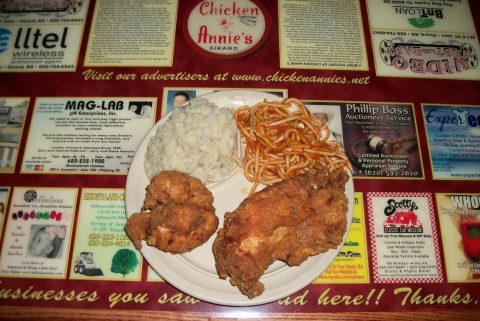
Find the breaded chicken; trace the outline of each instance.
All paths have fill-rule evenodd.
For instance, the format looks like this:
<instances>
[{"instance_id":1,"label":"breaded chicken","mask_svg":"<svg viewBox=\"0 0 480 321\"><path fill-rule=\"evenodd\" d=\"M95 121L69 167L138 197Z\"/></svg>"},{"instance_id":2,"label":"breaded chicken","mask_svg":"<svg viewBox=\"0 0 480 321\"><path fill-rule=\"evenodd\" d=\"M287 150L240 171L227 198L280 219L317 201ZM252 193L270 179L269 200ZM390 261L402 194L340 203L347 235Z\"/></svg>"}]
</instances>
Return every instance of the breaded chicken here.
<instances>
[{"instance_id":1,"label":"breaded chicken","mask_svg":"<svg viewBox=\"0 0 480 321\"><path fill-rule=\"evenodd\" d=\"M215 214L215 210L213 206L213 197L210 191L197 179L187 174L175 171L164 171L153 177L151 183L146 187L147 192L142 211L131 215L125 227L127 233L138 249L142 246L140 241L145 240L148 244L166 252L175 253L182 253L190 251L207 241L216 230L218 226L218 218Z\"/></svg>"},{"instance_id":2,"label":"breaded chicken","mask_svg":"<svg viewBox=\"0 0 480 321\"><path fill-rule=\"evenodd\" d=\"M151 210L160 205L165 205L171 203L187 203L203 209L209 210L212 208L213 200L213 195L200 180L185 173L177 171L163 171L153 177L146 189L146 197L143 206L143 210Z\"/></svg>"},{"instance_id":3,"label":"breaded chicken","mask_svg":"<svg viewBox=\"0 0 480 321\"><path fill-rule=\"evenodd\" d=\"M347 199L344 191L348 176L342 168L329 173L327 168L312 168L308 173L272 185L244 200L234 212L225 214L224 227L219 230L213 245L213 251L219 276L225 280L229 276L231 284L238 287L240 291L250 298L260 295L264 290L264 286L259 280L267 268L276 260L284 261L290 266L299 265L309 257L336 247L341 244L347 227Z\"/></svg>"},{"instance_id":4,"label":"breaded chicken","mask_svg":"<svg viewBox=\"0 0 480 321\"><path fill-rule=\"evenodd\" d=\"M148 245L154 246L163 251L173 253L182 253L190 251L207 241L216 230L218 226L218 218L212 210L206 210L190 204L182 203L171 203L159 211L154 209L150 215L149 225L150 233L146 240Z\"/></svg>"},{"instance_id":5,"label":"breaded chicken","mask_svg":"<svg viewBox=\"0 0 480 321\"><path fill-rule=\"evenodd\" d=\"M141 249L142 247L141 241L147 239L147 237L150 233L150 213L145 212L133 213L130 217L129 217L125 226L125 231L132 241L137 249Z\"/></svg>"}]
</instances>

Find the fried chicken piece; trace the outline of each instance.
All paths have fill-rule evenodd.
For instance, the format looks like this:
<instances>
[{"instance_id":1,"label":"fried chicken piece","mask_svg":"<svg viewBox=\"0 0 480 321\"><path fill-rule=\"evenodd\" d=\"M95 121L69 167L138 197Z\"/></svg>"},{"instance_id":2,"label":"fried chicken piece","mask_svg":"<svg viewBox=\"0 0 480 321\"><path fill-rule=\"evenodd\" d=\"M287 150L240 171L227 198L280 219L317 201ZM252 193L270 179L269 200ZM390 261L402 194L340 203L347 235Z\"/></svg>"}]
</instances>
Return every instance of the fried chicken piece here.
<instances>
[{"instance_id":1,"label":"fried chicken piece","mask_svg":"<svg viewBox=\"0 0 480 321\"><path fill-rule=\"evenodd\" d=\"M147 194L144 203L143 210L130 216L125 227L126 232L138 249L142 246L140 241L145 240L148 244L166 252L175 253L182 253L190 251L207 241L216 230L218 226L218 218L215 214L215 210L213 206L213 197L210 191L197 179L187 174L175 171L164 171L155 176L147 187Z\"/></svg>"},{"instance_id":2,"label":"fried chicken piece","mask_svg":"<svg viewBox=\"0 0 480 321\"><path fill-rule=\"evenodd\" d=\"M264 285L258 280L267 268L276 260L282 260L291 266L299 265L309 257L336 247L341 244L347 225L347 199L344 191L348 176L342 168L329 173L325 167L311 169L308 173L272 185L244 200L234 212L225 214L224 227L219 230L213 245L213 251L219 276L225 280L229 276L231 284L238 287L241 292L251 298L258 296L264 291Z\"/></svg>"},{"instance_id":3,"label":"fried chicken piece","mask_svg":"<svg viewBox=\"0 0 480 321\"><path fill-rule=\"evenodd\" d=\"M153 210L150 215L149 225L150 233L146 240L148 244L166 252L175 253L184 253L192 250L207 241L216 230L218 226L218 218L213 211L205 210L189 204L181 203L171 203L161 210Z\"/></svg>"},{"instance_id":4,"label":"fried chicken piece","mask_svg":"<svg viewBox=\"0 0 480 321\"><path fill-rule=\"evenodd\" d=\"M163 171L153 177L146 189L146 197L143 206L143 210L152 210L157 206L172 203L187 203L208 210L212 208L213 200L213 195L199 179L182 172L171 170L173 171Z\"/></svg>"},{"instance_id":5,"label":"fried chicken piece","mask_svg":"<svg viewBox=\"0 0 480 321\"><path fill-rule=\"evenodd\" d=\"M125 226L125 231L132 241L137 249L141 249L142 245L141 246L141 241L146 239L149 234L150 214L143 212L138 213L134 213L129 217Z\"/></svg>"}]
</instances>

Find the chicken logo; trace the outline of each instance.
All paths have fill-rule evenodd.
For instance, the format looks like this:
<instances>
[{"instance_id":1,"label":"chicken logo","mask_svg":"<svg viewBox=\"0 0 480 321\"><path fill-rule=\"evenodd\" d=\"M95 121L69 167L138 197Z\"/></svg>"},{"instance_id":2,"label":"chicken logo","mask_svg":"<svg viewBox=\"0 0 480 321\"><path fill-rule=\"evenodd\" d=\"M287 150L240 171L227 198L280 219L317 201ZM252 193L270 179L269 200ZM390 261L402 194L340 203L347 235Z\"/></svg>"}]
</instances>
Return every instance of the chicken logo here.
<instances>
[{"instance_id":1,"label":"chicken logo","mask_svg":"<svg viewBox=\"0 0 480 321\"><path fill-rule=\"evenodd\" d=\"M184 19L183 28L184 35L187 41L193 49L206 56L218 59L234 59L246 56L261 48L267 39L269 35L271 27L271 18L268 11L264 6L261 1L255 0L217 1L209 1L197 0L192 3L188 12Z\"/></svg>"}]
</instances>

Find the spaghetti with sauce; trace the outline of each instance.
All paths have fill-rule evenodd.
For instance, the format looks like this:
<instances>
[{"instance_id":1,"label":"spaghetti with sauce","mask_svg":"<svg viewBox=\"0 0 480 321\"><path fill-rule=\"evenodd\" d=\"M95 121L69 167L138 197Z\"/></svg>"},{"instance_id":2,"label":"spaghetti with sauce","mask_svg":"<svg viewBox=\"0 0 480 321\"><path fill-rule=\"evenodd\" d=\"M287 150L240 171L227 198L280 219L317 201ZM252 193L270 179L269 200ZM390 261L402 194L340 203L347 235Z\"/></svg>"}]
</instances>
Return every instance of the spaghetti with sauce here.
<instances>
[{"instance_id":1,"label":"spaghetti with sauce","mask_svg":"<svg viewBox=\"0 0 480 321\"><path fill-rule=\"evenodd\" d=\"M234 157L239 166L243 168L245 176L253 184L250 195L255 191L259 184L267 185L299 175L306 172L316 164L325 165L330 171L342 167L349 170L352 169L344 150L336 140L330 138L331 134L328 128L328 122L322 122L312 115L300 100L293 98L289 98L281 102L271 102L263 101L251 107L243 106L236 110L234 116L245 146L243 160Z\"/></svg>"}]
</instances>

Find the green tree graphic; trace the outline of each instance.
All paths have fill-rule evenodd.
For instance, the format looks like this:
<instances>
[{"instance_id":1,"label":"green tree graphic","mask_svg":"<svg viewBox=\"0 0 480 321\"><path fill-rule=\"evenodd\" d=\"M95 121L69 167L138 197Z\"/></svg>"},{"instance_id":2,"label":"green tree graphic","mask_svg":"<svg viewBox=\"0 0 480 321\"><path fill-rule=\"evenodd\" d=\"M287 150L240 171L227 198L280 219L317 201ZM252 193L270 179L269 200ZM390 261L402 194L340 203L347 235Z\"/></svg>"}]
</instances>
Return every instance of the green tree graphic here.
<instances>
[{"instance_id":1,"label":"green tree graphic","mask_svg":"<svg viewBox=\"0 0 480 321\"><path fill-rule=\"evenodd\" d=\"M423 29L432 27L435 23L435 22L433 19L429 18L410 18L408 20L411 25L417 28Z\"/></svg>"},{"instance_id":2,"label":"green tree graphic","mask_svg":"<svg viewBox=\"0 0 480 321\"><path fill-rule=\"evenodd\" d=\"M134 271L139 264L137 257L134 251L125 248L123 249L119 249L115 254L112 259L111 272L115 273L119 273L123 275L124 278L126 274Z\"/></svg>"}]
</instances>

